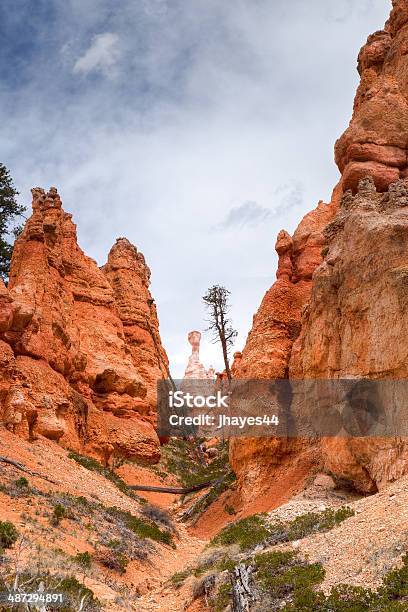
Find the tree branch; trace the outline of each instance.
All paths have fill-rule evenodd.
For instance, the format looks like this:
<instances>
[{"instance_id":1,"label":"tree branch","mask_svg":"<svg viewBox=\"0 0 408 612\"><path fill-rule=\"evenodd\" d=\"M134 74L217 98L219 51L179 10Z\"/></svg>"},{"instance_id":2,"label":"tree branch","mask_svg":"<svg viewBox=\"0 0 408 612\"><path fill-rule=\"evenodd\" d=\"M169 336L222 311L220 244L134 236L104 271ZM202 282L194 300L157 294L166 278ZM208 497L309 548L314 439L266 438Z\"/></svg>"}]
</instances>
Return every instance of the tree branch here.
<instances>
[{"instance_id":1,"label":"tree branch","mask_svg":"<svg viewBox=\"0 0 408 612\"><path fill-rule=\"evenodd\" d=\"M57 482L37 472L29 470L29 469L22 464L4 456L0 456L0 461L1 463L5 463L11 465L17 469L32 476L36 476L49 482L53 484L58 484Z\"/></svg>"},{"instance_id":2,"label":"tree branch","mask_svg":"<svg viewBox=\"0 0 408 612\"><path fill-rule=\"evenodd\" d=\"M180 494L184 495L190 493L221 483L224 479L224 477L209 481L200 484L185 488L168 487L164 487L141 485L135 485L129 486L130 490L141 491L154 492L174 494Z\"/></svg>"}]
</instances>

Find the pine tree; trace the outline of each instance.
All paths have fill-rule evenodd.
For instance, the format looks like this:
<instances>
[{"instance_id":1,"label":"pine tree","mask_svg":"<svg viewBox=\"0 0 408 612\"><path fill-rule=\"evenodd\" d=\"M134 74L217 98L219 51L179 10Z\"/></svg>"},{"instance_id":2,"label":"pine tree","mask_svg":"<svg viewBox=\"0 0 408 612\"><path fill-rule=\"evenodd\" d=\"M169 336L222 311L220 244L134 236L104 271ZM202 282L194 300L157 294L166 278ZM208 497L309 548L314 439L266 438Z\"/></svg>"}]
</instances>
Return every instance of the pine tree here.
<instances>
[{"instance_id":1,"label":"pine tree","mask_svg":"<svg viewBox=\"0 0 408 612\"><path fill-rule=\"evenodd\" d=\"M8 169L4 165L0 163L0 277L7 281L9 274L14 239L17 237L21 230L20 226L16 225L16 218L22 216L26 209L18 203L16 197L19 193L15 188Z\"/></svg>"}]
</instances>

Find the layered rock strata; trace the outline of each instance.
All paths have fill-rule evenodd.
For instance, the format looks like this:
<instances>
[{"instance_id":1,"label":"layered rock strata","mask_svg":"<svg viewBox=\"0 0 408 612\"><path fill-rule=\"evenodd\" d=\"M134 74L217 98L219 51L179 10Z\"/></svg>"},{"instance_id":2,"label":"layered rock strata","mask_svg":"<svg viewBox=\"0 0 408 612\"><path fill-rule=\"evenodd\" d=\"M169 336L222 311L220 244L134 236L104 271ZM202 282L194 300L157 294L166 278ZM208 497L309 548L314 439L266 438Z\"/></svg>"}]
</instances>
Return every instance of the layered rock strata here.
<instances>
[{"instance_id":1,"label":"layered rock strata","mask_svg":"<svg viewBox=\"0 0 408 612\"><path fill-rule=\"evenodd\" d=\"M350 188L355 194L360 179L371 175L379 191L386 191L389 185L397 180L408 176L407 142L408 138L408 77L406 65L406 59L408 47L408 8L406 0L393 0L393 8L390 17L383 30L378 31L369 37L366 44L361 50L358 57L358 69L361 80L355 99L353 116L348 128L335 145L335 158L342 175L342 183L344 191Z\"/></svg>"},{"instance_id":2,"label":"layered rock strata","mask_svg":"<svg viewBox=\"0 0 408 612\"><path fill-rule=\"evenodd\" d=\"M324 260L315 273L310 302L304 312L301 333L292 352L290 374L300 378L408 379L407 351L408 310L408 180L394 182L385 193L377 192L373 178L360 181L358 192L354 197L348 192L343 198L339 212L324 230L325 239ZM322 445L322 461L325 469L362 491L371 492L408 472L408 443L402 438L366 437L324 438ZM407 427L400 427L401 435Z\"/></svg>"}]
</instances>

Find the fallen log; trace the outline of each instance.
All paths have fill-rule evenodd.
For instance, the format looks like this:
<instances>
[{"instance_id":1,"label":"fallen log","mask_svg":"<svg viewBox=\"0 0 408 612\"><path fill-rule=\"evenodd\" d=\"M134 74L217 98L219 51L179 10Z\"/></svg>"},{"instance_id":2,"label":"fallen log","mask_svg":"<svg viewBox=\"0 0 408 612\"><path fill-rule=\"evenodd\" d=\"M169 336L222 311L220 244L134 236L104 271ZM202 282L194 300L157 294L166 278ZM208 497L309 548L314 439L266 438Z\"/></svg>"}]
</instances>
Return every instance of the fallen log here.
<instances>
[{"instance_id":1,"label":"fallen log","mask_svg":"<svg viewBox=\"0 0 408 612\"><path fill-rule=\"evenodd\" d=\"M190 493L195 492L208 487L221 483L225 479L223 478L213 480L189 487L184 488L170 487L163 487L143 485L130 485L128 488L132 490L139 491L154 492L184 495Z\"/></svg>"},{"instance_id":2,"label":"fallen log","mask_svg":"<svg viewBox=\"0 0 408 612\"><path fill-rule=\"evenodd\" d=\"M22 464L16 461L4 456L0 456L0 462L10 465L21 471L30 475L38 477L47 481L53 484L58 484L57 482L51 479L46 476L34 471L30 470Z\"/></svg>"}]
</instances>

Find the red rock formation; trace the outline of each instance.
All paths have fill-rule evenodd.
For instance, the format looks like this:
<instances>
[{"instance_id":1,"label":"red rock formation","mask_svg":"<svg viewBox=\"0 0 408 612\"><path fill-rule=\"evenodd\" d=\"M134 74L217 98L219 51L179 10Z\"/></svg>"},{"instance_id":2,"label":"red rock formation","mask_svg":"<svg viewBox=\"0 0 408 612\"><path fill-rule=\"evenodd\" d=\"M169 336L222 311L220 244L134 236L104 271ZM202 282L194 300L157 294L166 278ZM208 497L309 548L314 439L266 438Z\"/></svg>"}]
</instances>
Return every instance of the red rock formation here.
<instances>
[{"instance_id":1,"label":"red rock formation","mask_svg":"<svg viewBox=\"0 0 408 612\"><path fill-rule=\"evenodd\" d=\"M367 176L372 176L379 191L386 191L389 184L408 175L407 145L408 135L408 82L406 66L406 57L408 46L408 9L406 0L393 0L393 8L390 18L385 27L368 38L367 44L361 50L358 59L358 69L361 76L361 81L355 100L353 116L349 127L337 142L335 148L336 161L342 174L343 190L351 189L356 192L359 180Z\"/></svg>"},{"instance_id":2,"label":"red rock formation","mask_svg":"<svg viewBox=\"0 0 408 612\"><path fill-rule=\"evenodd\" d=\"M286 376L292 344L299 333L302 308L310 297L312 272L321 261L320 251L324 242L322 230L332 217L336 210L338 195L337 190L330 205L320 202L315 210L305 216L292 238L283 229L278 235L276 247L279 257L277 280L266 293L260 307L253 320L252 328L248 336L237 371L237 377L246 378L282 378Z\"/></svg>"},{"instance_id":3,"label":"red rock formation","mask_svg":"<svg viewBox=\"0 0 408 612\"><path fill-rule=\"evenodd\" d=\"M168 358L161 344L156 306L149 291L150 279L150 270L147 266L143 255L125 238L119 238L109 254L107 263L102 269L112 287L116 304L123 327L126 345L130 350L131 357L147 387L146 401L152 411L156 405L156 388L157 380L164 377L168 379Z\"/></svg>"},{"instance_id":4,"label":"red rock formation","mask_svg":"<svg viewBox=\"0 0 408 612\"><path fill-rule=\"evenodd\" d=\"M317 378L361 377L366 378L405 378L408 374L406 363L406 316L405 275L408 264L407 221L408 188L406 182L395 182L408 176L407 146L408 138L408 75L406 58L408 50L408 4L406 0L393 0L393 10L385 28L371 36L359 54L358 64L361 80L355 100L353 117L348 128L335 145L335 158L343 177L333 200L338 203L342 192L346 192L335 218L336 204L326 207L329 212L320 218L315 211L304 219L292 239L285 231L279 234L277 244L279 257L278 280L267 293L258 312L236 371L236 376L262 378L268 377ZM336 477L346 480L360 490L372 491L408 471L407 445L400 439L339 439L324 440L315 459ZM234 441L231 446L231 460L244 495L265 485L274 476L274 466L303 460L305 448L301 441L271 440ZM309 223L315 227L314 240L310 240ZM319 252L323 246L324 263Z\"/></svg>"},{"instance_id":5,"label":"red rock formation","mask_svg":"<svg viewBox=\"0 0 408 612\"><path fill-rule=\"evenodd\" d=\"M341 192L336 187L330 204L319 203L316 209L305 216L292 237L285 231L279 232L276 247L279 257L277 280L267 292L256 315L243 352L234 365L234 377L250 379L284 378L288 376L289 362L293 344L300 332L302 312L310 297L313 272L322 261L321 252L324 242L323 229L336 213ZM284 462L293 462L301 451L308 451L308 445L304 440L264 439L235 439L230 444L230 459L233 469L237 473L242 497L249 498L267 486L276 467Z\"/></svg>"},{"instance_id":6,"label":"red rock formation","mask_svg":"<svg viewBox=\"0 0 408 612\"><path fill-rule=\"evenodd\" d=\"M148 378L128 343L120 316L126 309L123 298L118 307L115 298L120 295L120 282L112 290L113 266L108 263L106 274L78 247L75 228L70 215L63 211L60 199L54 187L47 193L38 188L33 190L33 212L15 246L12 260L8 292L2 284L0 288L0 320L2 343L1 395L3 423L23 436L42 435L71 447L85 448L106 459L111 452L128 457L140 457L152 461L159 457L157 436L146 415L152 410L147 398L152 398L152 377ZM133 289L142 292L133 299L142 303L148 300L148 289L134 282ZM135 274L147 277L139 257L140 266ZM157 331L157 318L152 320Z\"/></svg>"},{"instance_id":7,"label":"red rock formation","mask_svg":"<svg viewBox=\"0 0 408 612\"><path fill-rule=\"evenodd\" d=\"M348 193L343 198L339 212L325 230L326 245L324 261L315 274L311 299L303 320L302 331L290 363L290 371L303 378L386 378L399 379L408 377L407 350L405 339L408 333L407 293L408 265L408 181L401 181L391 185L385 194L378 193L371 178L361 181L357 195L353 197ZM324 467L337 477L348 481L360 490L371 491L408 472L408 445L400 439L364 438L325 439L323 446Z\"/></svg>"}]
</instances>

